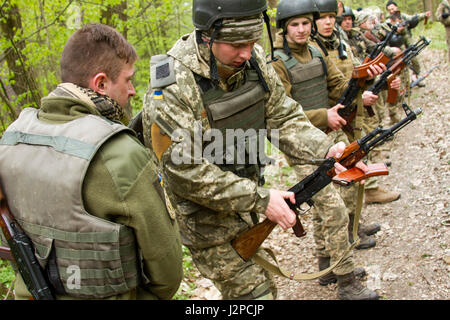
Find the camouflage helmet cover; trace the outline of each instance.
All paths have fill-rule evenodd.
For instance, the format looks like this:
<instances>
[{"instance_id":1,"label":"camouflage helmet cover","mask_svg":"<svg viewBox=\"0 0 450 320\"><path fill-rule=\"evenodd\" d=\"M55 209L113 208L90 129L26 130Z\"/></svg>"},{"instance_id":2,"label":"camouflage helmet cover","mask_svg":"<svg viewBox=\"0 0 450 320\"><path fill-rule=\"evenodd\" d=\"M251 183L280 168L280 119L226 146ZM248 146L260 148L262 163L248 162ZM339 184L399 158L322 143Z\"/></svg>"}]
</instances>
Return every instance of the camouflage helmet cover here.
<instances>
[{"instance_id":1,"label":"camouflage helmet cover","mask_svg":"<svg viewBox=\"0 0 450 320\"><path fill-rule=\"evenodd\" d=\"M276 17L276 24L277 28L284 28L284 23L287 19L304 14L313 14L314 19L318 18L319 11L314 1L315 0L281 0L277 8Z\"/></svg>"},{"instance_id":2,"label":"camouflage helmet cover","mask_svg":"<svg viewBox=\"0 0 450 320\"><path fill-rule=\"evenodd\" d=\"M244 1L240 0L193 0L193 22L195 27L200 30L206 30L210 29L215 21L222 18L234 18L252 16L264 12L267 8L267 4L266 0L248 0Z\"/></svg>"}]
</instances>

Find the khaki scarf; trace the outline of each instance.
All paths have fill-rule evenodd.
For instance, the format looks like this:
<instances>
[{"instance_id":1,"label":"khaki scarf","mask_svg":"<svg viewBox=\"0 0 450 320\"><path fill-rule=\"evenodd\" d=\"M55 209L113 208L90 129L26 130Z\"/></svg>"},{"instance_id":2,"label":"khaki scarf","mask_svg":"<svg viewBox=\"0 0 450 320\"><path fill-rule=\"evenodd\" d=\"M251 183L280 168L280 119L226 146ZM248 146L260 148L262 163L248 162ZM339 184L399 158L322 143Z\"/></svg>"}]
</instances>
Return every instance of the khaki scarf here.
<instances>
[{"instance_id":1,"label":"khaki scarf","mask_svg":"<svg viewBox=\"0 0 450 320\"><path fill-rule=\"evenodd\" d=\"M86 103L94 106L101 115L110 120L120 122L124 117L124 111L122 107L115 101L106 95L102 95L91 89L78 86L72 83L62 83L47 96L61 96L77 98Z\"/></svg>"}]
</instances>

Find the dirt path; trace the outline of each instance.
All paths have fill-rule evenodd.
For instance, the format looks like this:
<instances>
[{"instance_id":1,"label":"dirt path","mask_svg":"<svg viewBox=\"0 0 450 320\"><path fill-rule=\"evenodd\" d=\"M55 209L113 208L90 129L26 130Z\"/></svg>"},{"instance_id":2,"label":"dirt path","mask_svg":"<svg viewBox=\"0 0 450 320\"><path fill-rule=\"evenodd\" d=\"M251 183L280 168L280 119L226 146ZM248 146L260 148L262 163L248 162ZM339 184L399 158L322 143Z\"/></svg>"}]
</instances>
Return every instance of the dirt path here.
<instances>
[{"instance_id":1,"label":"dirt path","mask_svg":"<svg viewBox=\"0 0 450 320\"><path fill-rule=\"evenodd\" d=\"M448 63L443 63L424 81L426 88L414 88L410 103L412 109L420 107L425 111L422 116L397 134L391 145L390 159L392 163L389 176L379 177L379 185L402 193L398 201L382 205L368 205L363 208L363 219L367 222L376 222L381 224L381 231L374 236L377 242L376 247L368 250L358 250L354 252L354 258L357 266L364 267L369 274L363 279L364 284L378 292L383 299L396 300L419 300L450 299L450 215L449 211L450 175L449 167L450 159L448 154L450 137L450 93ZM307 215L301 219L308 233L306 237L298 239L293 235L291 229L285 232L277 227L265 243L276 252L283 267L296 272L317 272L317 264L314 252L311 217ZM337 298L336 284L323 287L318 284L317 280L297 282L274 276L278 286L278 299L293 300L328 300ZM198 279L197 284L197 299L220 299L220 295L207 279ZM421 60L424 70L429 69L438 61L445 61L444 51L426 50L421 55ZM279 169L270 179L281 188L287 189L286 181L295 182L295 173Z\"/></svg>"}]
</instances>

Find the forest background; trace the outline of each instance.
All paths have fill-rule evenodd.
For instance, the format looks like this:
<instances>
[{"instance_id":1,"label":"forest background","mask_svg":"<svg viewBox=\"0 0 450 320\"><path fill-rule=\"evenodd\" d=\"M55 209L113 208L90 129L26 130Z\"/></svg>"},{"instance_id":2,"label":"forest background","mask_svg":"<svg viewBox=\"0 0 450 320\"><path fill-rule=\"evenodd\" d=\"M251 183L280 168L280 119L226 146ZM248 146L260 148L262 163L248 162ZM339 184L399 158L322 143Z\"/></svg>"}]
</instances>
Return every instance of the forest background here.
<instances>
[{"instance_id":1,"label":"forest background","mask_svg":"<svg viewBox=\"0 0 450 320\"><path fill-rule=\"evenodd\" d=\"M182 35L193 31L192 16L192 1L180 0L16 0L0 0L0 137L9 124L16 119L22 109L28 107L39 107L41 98L53 90L60 81L59 60L64 45L70 35L84 24L99 22L111 25L121 32L136 49L140 58L135 65L136 73L133 81L137 94L130 102L127 112L129 119L142 109L143 98L149 84L149 62L151 56L165 53ZM414 36L425 34L433 40L430 49L446 49L444 25L435 21L434 14L440 0L395 0L400 9L407 14L413 14L431 10L432 16L426 27L422 22L413 31ZM0 298L5 296L14 278L14 273L5 261L0 260ZM344 4L350 6L355 10L360 7L377 6L384 11L386 1L358 0L345 0ZM276 32L274 19L278 0L268 0L273 26L272 32ZM187 277L194 268L190 263L186 250L185 273ZM268 37L264 36L260 44L269 49ZM177 299L190 298L181 296Z\"/></svg>"}]
</instances>

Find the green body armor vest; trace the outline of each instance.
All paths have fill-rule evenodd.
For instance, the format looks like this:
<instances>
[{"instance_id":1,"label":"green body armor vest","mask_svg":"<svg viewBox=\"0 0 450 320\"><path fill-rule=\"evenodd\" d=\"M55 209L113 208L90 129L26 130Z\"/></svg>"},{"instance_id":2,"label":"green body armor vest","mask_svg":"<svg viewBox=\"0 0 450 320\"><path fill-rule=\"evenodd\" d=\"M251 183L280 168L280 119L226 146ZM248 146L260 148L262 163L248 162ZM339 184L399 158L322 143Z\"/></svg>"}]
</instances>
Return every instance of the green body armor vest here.
<instances>
[{"instance_id":1,"label":"green body armor vest","mask_svg":"<svg viewBox=\"0 0 450 320\"><path fill-rule=\"evenodd\" d=\"M292 96L294 100L300 103L304 110L307 110L323 108L329 108L327 82L327 70L321 54L314 46L307 45L313 59L310 62L303 64L293 57L288 55L281 50L276 50L275 54L280 57L288 71L289 76L292 87Z\"/></svg>"},{"instance_id":2,"label":"green body armor vest","mask_svg":"<svg viewBox=\"0 0 450 320\"><path fill-rule=\"evenodd\" d=\"M82 197L82 187L86 172L94 155L104 142L114 135L125 130L131 130L122 125L114 123L98 116L90 115L62 124L47 124L37 119L38 109L28 108L22 111L18 119L8 127L0 142L0 164L1 182L12 213L33 242L36 257L43 268L48 272L48 266L56 264L60 279L51 281L54 287L61 288L59 294L82 298L102 298L128 292L137 286L139 270L134 232L125 226L90 215L84 208Z\"/></svg>"},{"instance_id":3,"label":"green body armor vest","mask_svg":"<svg viewBox=\"0 0 450 320\"><path fill-rule=\"evenodd\" d=\"M264 184L262 169L269 161L264 152L266 132L265 115L265 90L257 71L253 69L246 70L245 83L235 90L227 92L218 87L214 87L209 79L197 77L197 82L202 92L203 103L211 128L220 130L223 139L223 150L214 150L212 155L214 163L218 165L223 171L231 171L241 177L252 178L257 177L260 185ZM205 144L203 150L207 150L209 144ZM235 136L230 144L231 135Z\"/></svg>"}]
</instances>

